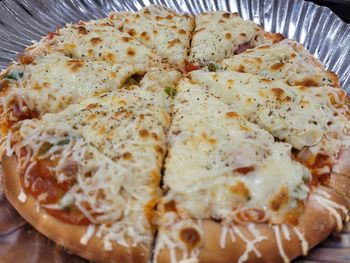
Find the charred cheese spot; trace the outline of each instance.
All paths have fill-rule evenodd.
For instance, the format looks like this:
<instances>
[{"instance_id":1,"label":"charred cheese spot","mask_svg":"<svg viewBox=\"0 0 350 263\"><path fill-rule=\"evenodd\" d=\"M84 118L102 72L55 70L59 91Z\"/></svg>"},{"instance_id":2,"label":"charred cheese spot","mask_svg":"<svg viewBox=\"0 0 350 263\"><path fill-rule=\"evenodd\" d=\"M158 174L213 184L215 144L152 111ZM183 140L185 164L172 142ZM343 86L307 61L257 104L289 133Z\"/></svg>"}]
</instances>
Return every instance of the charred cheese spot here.
<instances>
[{"instance_id":1,"label":"charred cheese spot","mask_svg":"<svg viewBox=\"0 0 350 263\"><path fill-rule=\"evenodd\" d=\"M222 14L222 17L227 19L230 18L230 13L226 13Z\"/></svg>"},{"instance_id":2,"label":"charred cheese spot","mask_svg":"<svg viewBox=\"0 0 350 263\"><path fill-rule=\"evenodd\" d=\"M33 85L33 89L39 91L43 89L43 86L38 83L36 83Z\"/></svg>"},{"instance_id":3,"label":"charred cheese spot","mask_svg":"<svg viewBox=\"0 0 350 263\"><path fill-rule=\"evenodd\" d=\"M233 118L240 117L238 116L240 115L235 112L227 112L226 115L228 118Z\"/></svg>"},{"instance_id":4,"label":"charred cheese spot","mask_svg":"<svg viewBox=\"0 0 350 263\"><path fill-rule=\"evenodd\" d=\"M102 59L112 64L115 63L116 63L115 56L113 53L106 53L108 54L103 54Z\"/></svg>"},{"instance_id":5,"label":"charred cheese spot","mask_svg":"<svg viewBox=\"0 0 350 263\"><path fill-rule=\"evenodd\" d=\"M166 19L171 20L173 17L174 16L170 14L166 16Z\"/></svg>"},{"instance_id":6,"label":"charred cheese spot","mask_svg":"<svg viewBox=\"0 0 350 263\"><path fill-rule=\"evenodd\" d=\"M247 35L243 32L242 31L239 35L242 37L246 37Z\"/></svg>"},{"instance_id":7,"label":"charred cheese spot","mask_svg":"<svg viewBox=\"0 0 350 263\"><path fill-rule=\"evenodd\" d=\"M67 65L72 73L77 73L84 65L84 61L82 60L69 60L68 62L67 60Z\"/></svg>"},{"instance_id":8,"label":"charred cheese spot","mask_svg":"<svg viewBox=\"0 0 350 263\"><path fill-rule=\"evenodd\" d=\"M184 35L186 35L186 31L182 29L180 29L179 32L179 34Z\"/></svg>"},{"instance_id":9,"label":"charred cheese spot","mask_svg":"<svg viewBox=\"0 0 350 263\"><path fill-rule=\"evenodd\" d=\"M234 171L240 174L245 175L249 173L254 171L255 169L255 167L253 166L246 166L248 167L244 167L236 168Z\"/></svg>"},{"instance_id":10,"label":"charred cheese spot","mask_svg":"<svg viewBox=\"0 0 350 263\"><path fill-rule=\"evenodd\" d=\"M244 65L240 64L237 70L238 72L245 73L245 69Z\"/></svg>"},{"instance_id":11,"label":"charred cheese spot","mask_svg":"<svg viewBox=\"0 0 350 263\"><path fill-rule=\"evenodd\" d=\"M279 70L284 67L284 63L276 63L272 65L271 65L270 69L273 71L275 71Z\"/></svg>"},{"instance_id":12,"label":"charred cheese spot","mask_svg":"<svg viewBox=\"0 0 350 263\"><path fill-rule=\"evenodd\" d=\"M122 157L124 158L122 159L129 160L132 158L132 154L129 152L125 152L125 154L124 152Z\"/></svg>"},{"instance_id":13,"label":"charred cheese spot","mask_svg":"<svg viewBox=\"0 0 350 263\"><path fill-rule=\"evenodd\" d=\"M269 83L273 82L269 79L263 78L259 79L261 80L261 82L265 83Z\"/></svg>"},{"instance_id":14,"label":"charred cheese spot","mask_svg":"<svg viewBox=\"0 0 350 263\"><path fill-rule=\"evenodd\" d=\"M10 87L9 82L6 80L2 80L0 83L0 94L6 94Z\"/></svg>"},{"instance_id":15,"label":"charred cheese spot","mask_svg":"<svg viewBox=\"0 0 350 263\"><path fill-rule=\"evenodd\" d=\"M289 198L289 194L288 189L286 186L283 186L280 191L276 194L274 196L270 201L269 204L270 208L274 211L277 211L284 207L288 202Z\"/></svg>"},{"instance_id":16,"label":"charred cheese spot","mask_svg":"<svg viewBox=\"0 0 350 263\"><path fill-rule=\"evenodd\" d=\"M159 139L158 135L156 133L152 132L151 135L154 140L158 141Z\"/></svg>"},{"instance_id":17,"label":"charred cheese spot","mask_svg":"<svg viewBox=\"0 0 350 263\"><path fill-rule=\"evenodd\" d=\"M276 87L278 88L272 88L272 91L277 98L279 98L284 94L284 90L280 88Z\"/></svg>"},{"instance_id":18,"label":"charred cheese spot","mask_svg":"<svg viewBox=\"0 0 350 263\"><path fill-rule=\"evenodd\" d=\"M158 32L155 28L152 32L154 33L152 34L158 34Z\"/></svg>"},{"instance_id":19,"label":"charred cheese spot","mask_svg":"<svg viewBox=\"0 0 350 263\"><path fill-rule=\"evenodd\" d=\"M168 42L168 47L170 48L174 46L175 44L179 44L180 42L180 40L179 39L175 39Z\"/></svg>"},{"instance_id":20,"label":"charred cheese spot","mask_svg":"<svg viewBox=\"0 0 350 263\"><path fill-rule=\"evenodd\" d=\"M79 26L78 29L78 33L84 35L88 34L88 30L84 27L83 26Z\"/></svg>"},{"instance_id":21,"label":"charred cheese spot","mask_svg":"<svg viewBox=\"0 0 350 263\"><path fill-rule=\"evenodd\" d=\"M164 151L162 147L158 145L155 145L154 148L156 152L162 155L163 155Z\"/></svg>"},{"instance_id":22,"label":"charred cheese spot","mask_svg":"<svg viewBox=\"0 0 350 263\"><path fill-rule=\"evenodd\" d=\"M76 46L75 44L64 44L63 46L63 50L66 55L73 55L75 50Z\"/></svg>"},{"instance_id":23,"label":"charred cheese spot","mask_svg":"<svg viewBox=\"0 0 350 263\"><path fill-rule=\"evenodd\" d=\"M122 39L122 41L127 43L128 42L132 39L131 38L126 36L123 36Z\"/></svg>"},{"instance_id":24,"label":"charred cheese spot","mask_svg":"<svg viewBox=\"0 0 350 263\"><path fill-rule=\"evenodd\" d=\"M141 38L146 38L148 34L146 34L148 33L144 31L140 34Z\"/></svg>"},{"instance_id":25,"label":"charred cheese spot","mask_svg":"<svg viewBox=\"0 0 350 263\"><path fill-rule=\"evenodd\" d=\"M230 191L235 194L240 196L246 199L249 199L250 197L250 192L249 190L244 183L245 182L239 181L234 184L234 185L230 187Z\"/></svg>"},{"instance_id":26,"label":"charred cheese spot","mask_svg":"<svg viewBox=\"0 0 350 263\"><path fill-rule=\"evenodd\" d=\"M91 38L90 40L91 44L95 46L96 45L102 42L102 39L98 37L94 38Z\"/></svg>"},{"instance_id":27,"label":"charred cheese spot","mask_svg":"<svg viewBox=\"0 0 350 263\"><path fill-rule=\"evenodd\" d=\"M164 208L165 212L177 212L176 206L176 202L173 200L170 201L164 204Z\"/></svg>"},{"instance_id":28,"label":"charred cheese spot","mask_svg":"<svg viewBox=\"0 0 350 263\"><path fill-rule=\"evenodd\" d=\"M228 32L226 33L225 34L225 38L227 39L231 39L232 38L232 34Z\"/></svg>"},{"instance_id":29,"label":"charred cheese spot","mask_svg":"<svg viewBox=\"0 0 350 263\"><path fill-rule=\"evenodd\" d=\"M145 138L149 136L149 132L147 130L143 129L139 131L139 134L141 138Z\"/></svg>"},{"instance_id":30,"label":"charred cheese spot","mask_svg":"<svg viewBox=\"0 0 350 263\"><path fill-rule=\"evenodd\" d=\"M296 53L292 53L290 56L291 58L295 58L297 56Z\"/></svg>"},{"instance_id":31,"label":"charred cheese spot","mask_svg":"<svg viewBox=\"0 0 350 263\"><path fill-rule=\"evenodd\" d=\"M19 60L20 63L24 65L28 65L33 63L33 58L30 56L26 54L18 54L17 56Z\"/></svg>"},{"instance_id":32,"label":"charred cheese spot","mask_svg":"<svg viewBox=\"0 0 350 263\"><path fill-rule=\"evenodd\" d=\"M185 243L186 247L191 250L191 249L195 248L199 244L201 240L201 236L200 235L196 229L192 227L187 227L180 230L179 237L182 242Z\"/></svg>"},{"instance_id":33,"label":"charred cheese spot","mask_svg":"<svg viewBox=\"0 0 350 263\"><path fill-rule=\"evenodd\" d=\"M136 31L134 29L130 29L129 31L128 29L128 34L132 36L135 36L136 35Z\"/></svg>"},{"instance_id":34,"label":"charred cheese spot","mask_svg":"<svg viewBox=\"0 0 350 263\"><path fill-rule=\"evenodd\" d=\"M135 54L135 49L134 49L130 47L127 49L127 54L130 56L135 56L136 52Z\"/></svg>"},{"instance_id":35,"label":"charred cheese spot","mask_svg":"<svg viewBox=\"0 0 350 263\"><path fill-rule=\"evenodd\" d=\"M312 86L319 86L319 85L318 81L310 78L309 79L307 78L305 79L304 79L300 81L297 81L293 84L297 85Z\"/></svg>"}]
</instances>

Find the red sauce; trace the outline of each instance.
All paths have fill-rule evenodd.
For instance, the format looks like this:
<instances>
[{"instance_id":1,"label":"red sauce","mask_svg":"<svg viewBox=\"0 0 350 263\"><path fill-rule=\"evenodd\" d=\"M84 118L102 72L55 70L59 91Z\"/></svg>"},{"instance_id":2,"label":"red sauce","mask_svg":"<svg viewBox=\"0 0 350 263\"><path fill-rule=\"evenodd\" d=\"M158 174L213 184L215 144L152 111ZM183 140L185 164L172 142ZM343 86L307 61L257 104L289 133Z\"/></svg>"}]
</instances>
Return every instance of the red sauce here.
<instances>
[{"instance_id":1,"label":"red sauce","mask_svg":"<svg viewBox=\"0 0 350 263\"><path fill-rule=\"evenodd\" d=\"M31 169L27 174L26 179L28 185L24 189L26 193L33 196L34 198L39 199L39 204L57 204L67 191L76 183L74 179L65 180L64 182L58 182L56 179L55 174L49 169L57 164L53 161L46 159L42 160L38 160L36 164ZM73 204L61 210L55 209L44 208L47 212L49 214L67 223L73 224L84 225L89 224L89 221L81 211ZM69 163L69 171L71 172L78 167L72 163ZM22 184L24 187L24 170L21 176ZM23 150L21 154L26 155L26 150Z\"/></svg>"},{"instance_id":2,"label":"red sauce","mask_svg":"<svg viewBox=\"0 0 350 263\"><path fill-rule=\"evenodd\" d=\"M185 72L188 73L195 70L199 70L201 67L190 63L188 64L187 64L185 68Z\"/></svg>"}]
</instances>

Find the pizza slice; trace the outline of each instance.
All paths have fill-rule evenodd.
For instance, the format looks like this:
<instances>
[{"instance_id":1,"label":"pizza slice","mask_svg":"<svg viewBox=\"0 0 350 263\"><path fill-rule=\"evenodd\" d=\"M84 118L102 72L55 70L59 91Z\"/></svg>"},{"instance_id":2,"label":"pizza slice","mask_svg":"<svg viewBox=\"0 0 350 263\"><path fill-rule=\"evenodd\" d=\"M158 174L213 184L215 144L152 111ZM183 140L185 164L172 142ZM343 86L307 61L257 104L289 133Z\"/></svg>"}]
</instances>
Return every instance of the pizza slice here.
<instances>
[{"instance_id":1,"label":"pizza slice","mask_svg":"<svg viewBox=\"0 0 350 263\"><path fill-rule=\"evenodd\" d=\"M232 57L225 59L221 62L221 65L224 69L255 74L271 80L282 80L291 85L318 86L326 86L324 85L339 87L339 81L337 75L332 72L325 70L323 66L320 62L304 49L302 45L294 41L286 39L280 42L268 45L264 44Z\"/></svg>"},{"instance_id":2,"label":"pizza slice","mask_svg":"<svg viewBox=\"0 0 350 263\"><path fill-rule=\"evenodd\" d=\"M130 64L143 64L149 66L161 66L166 67L162 62L162 58L128 34L120 32L117 27L123 24L122 22L116 24L110 23L98 23L92 21L88 22L80 22L77 24L68 24L63 28L51 33L40 41L32 46L27 48L26 52L34 56L54 52L61 52L70 57L76 59L81 59L102 60L111 64L123 62Z\"/></svg>"},{"instance_id":3,"label":"pizza slice","mask_svg":"<svg viewBox=\"0 0 350 263\"><path fill-rule=\"evenodd\" d=\"M3 183L5 194L10 202L24 218L38 230L57 243L90 260L108 262L148 262L151 254L154 230L151 224L155 205L160 197L160 173L164 156L166 151L165 136L170 123L169 106L169 96L165 93L163 84L173 86L179 77L177 72L152 72L144 77L140 85L125 86L122 90L114 91L89 97L76 104L72 104L59 113L47 113L40 119L26 120L12 128L8 136L5 155L3 157L4 176ZM154 79L155 75L163 74L159 82Z\"/></svg>"},{"instance_id":4,"label":"pizza slice","mask_svg":"<svg viewBox=\"0 0 350 263\"><path fill-rule=\"evenodd\" d=\"M325 238L336 227L341 227L342 219L347 215L346 199L330 188L317 185L311 187L312 175L309 170L291 157L292 146L288 143L275 141L269 133L242 117L236 109L214 96L209 91L190 80L182 80L179 85L177 94L174 102L173 119L168 135L169 148L165 166L163 185L165 195L158 206L158 233L155 250L155 262L174 262L182 260L190 262L257 262L261 260L268 262L287 262L303 253Z\"/></svg>"},{"instance_id":5,"label":"pizza slice","mask_svg":"<svg viewBox=\"0 0 350 263\"><path fill-rule=\"evenodd\" d=\"M164 6L158 5L152 5L143 8L138 12L128 16L125 20L122 31L128 33L143 44L155 51L167 62L176 68L183 70L185 68L190 47L190 42L194 25L194 19L191 15L178 13Z\"/></svg>"},{"instance_id":6,"label":"pizza slice","mask_svg":"<svg viewBox=\"0 0 350 263\"><path fill-rule=\"evenodd\" d=\"M92 94L99 94L104 92L118 89L126 82L132 81L137 82L146 71L146 67L138 64L132 65L123 63L111 65L103 61L91 61L79 59L73 59L58 53L51 53L44 56L33 58L27 55L21 55L19 64L13 64L2 73L0 82L1 90L1 130L4 135L15 122L25 119L38 117L48 112L57 112L64 109L68 104L75 103L80 99Z\"/></svg>"},{"instance_id":7,"label":"pizza slice","mask_svg":"<svg viewBox=\"0 0 350 263\"><path fill-rule=\"evenodd\" d=\"M248 49L255 47L263 43L269 43L279 41L284 37L279 34L267 33L252 21L244 20L236 13L229 13L222 11L217 11L215 12L202 13L196 16L195 21L195 30L192 37L190 59L191 63L195 65L205 65L214 62L218 62L224 59L243 52ZM189 67L187 71L191 71Z\"/></svg>"},{"instance_id":8,"label":"pizza slice","mask_svg":"<svg viewBox=\"0 0 350 263\"><path fill-rule=\"evenodd\" d=\"M307 166L315 176L314 180L318 180L324 184L330 184L332 171L347 175L350 169L337 170L339 157L349 151L349 108L346 94L343 90L328 86L316 87L290 86L280 81L274 81L251 74L235 72L216 72L194 71L190 75L192 81L206 87L210 92L235 108L237 112L268 131L275 137L282 141L290 143L293 147L295 156Z\"/></svg>"}]
</instances>

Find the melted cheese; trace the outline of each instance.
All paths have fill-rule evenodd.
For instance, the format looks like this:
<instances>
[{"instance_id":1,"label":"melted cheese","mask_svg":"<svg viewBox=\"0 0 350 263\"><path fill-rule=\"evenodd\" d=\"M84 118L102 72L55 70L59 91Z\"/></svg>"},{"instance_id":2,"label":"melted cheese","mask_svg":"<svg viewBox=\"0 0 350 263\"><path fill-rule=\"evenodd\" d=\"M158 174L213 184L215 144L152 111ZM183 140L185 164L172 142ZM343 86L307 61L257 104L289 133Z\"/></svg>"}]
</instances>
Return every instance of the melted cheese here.
<instances>
[{"instance_id":1,"label":"melted cheese","mask_svg":"<svg viewBox=\"0 0 350 263\"><path fill-rule=\"evenodd\" d=\"M213 94L234 107L236 111L268 131L274 136L289 143L297 149L301 149L305 146L311 146L313 152L318 152L327 154L334 158L338 152L346 137L344 131L348 128L349 124L346 118L347 107L341 99L342 93L340 90L328 86L320 87L307 87L299 86L291 87L280 81L272 81L250 74L245 74L237 72L219 72L213 73L202 71L195 71L190 73L190 78L195 82L205 87Z\"/></svg>"},{"instance_id":2,"label":"melted cheese","mask_svg":"<svg viewBox=\"0 0 350 263\"><path fill-rule=\"evenodd\" d=\"M262 30L253 22L244 20L239 17L237 13L229 13L221 11L216 12L202 13L196 16L195 21L195 25L196 25L192 40L190 58L192 62L206 63L212 61L218 61L230 57L235 54L239 46L247 43L251 46L255 46L264 42L264 38Z\"/></svg>"},{"instance_id":3,"label":"melted cheese","mask_svg":"<svg viewBox=\"0 0 350 263\"><path fill-rule=\"evenodd\" d=\"M337 85L320 63L299 44L290 40L282 40L284 41L269 45L262 45L248 51L226 59L221 62L223 68L230 70L246 73L253 73L271 80L282 80L291 85L322 86L325 85Z\"/></svg>"},{"instance_id":4,"label":"melted cheese","mask_svg":"<svg viewBox=\"0 0 350 263\"><path fill-rule=\"evenodd\" d=\"M184 69L189 51L190 47L190 38L191 38L194 25L194 18L190 15L177 13L171 9L158 5L152 5L142 9L138 12L128 16L123 25L123 32L127 32L146 46L154 50L166 61L175 67L180 69Z\"/></svg>"},{"instance_id":5,"label":"melted cheese","mask_svg":"<svg viewBox=\"0 0 350 263\"><path fill-rule=\"evenodd\" d=\"M185 80L180 82L174 104L173 120L168 137L169 148L168 157L165 165L164 186L169 190L164 200L175 200L177 209L181 215L199 218L210 218L223 219L228 221L237 220L237 214L245 209L254 208L265 211L270 219L279 211L295 207L297 200L303 200L307 197L308 189L303 182L303 178L309 178L310 174L305 168L291 159L290 154L291 146L285 143L276 143L270 134L242 118L233 109L198 86ZM276 198L282 194L284 201L277 200L277 208L272 204ZM282 169L285 173L281 174Z\"/></svg>"},{"instance_id":6,"label":"melted cheese","mask_svg":"<svg viewBox=\"0 0 350 263\"><path fill-rule=\"evenodd\" d=\"M8 74L17 74L20 76L15 80L3 78L2 83L6 82L11 88L8 90L6 95L1 98L0 103L3 110L2 114L3 119L16 120L12 112L13 103L16 102L23 113L33 109L41 115L47 112L57 112L65 108L68 104L75 103L79 100L91 94L98 94L120 88L126 79L134 74L143 74L145 71L145 67L141 65L129 65L124 63L111 65L102 61L87 61L76 59L71 59L61 54L50 54L36 59L35 62L29 65L14 65L8 70Z\"/></svg>"},{"instance_id":7,"label":"melted cheese","mask_svg":"<svg viewBox=\"0 0 350 263\"><path fill-rule=\"evenodd\" d=\"M157 66L161 65L161 58L150 49L146 47L129 35L129 34L120 32L117 28L109 24L96 24L93 22L81 22L78 24L68 24L63 28L58 30L58 35L51 40L47 38L44 39L28 49L27 52L34 55L38 54L56 52L62 52L66 55L74 58L83 59L102 60L111 64L123 62L130 64L142 64L150 66Z\"/></svg>"},{"instance_id":8,"label":"melted cheese","mask_svg":"<svg viewBox=\"0 0 350 263\"><path fill-rule=\"evenodd\" d=\"M153 207L148 205L158 199L160 192L159 186L161 165L165 152L165 134L170 122L169 113L169 102L162 83L166 83L165 76L168 76L168 84L174 83L179 76L177 72L152 72L144 77L142 87L134 86L96 96L91 96L80 102L69 106L63 112L52 114L45 114L41 120L24 120L15 133L16 138L21 138L19 142L13 145L8 145L17 157L21 167L27 163L33 163L37 160L49 158L58 164L54 167L50 168L60 183L72 178L76 179L76 184L69 189L54 209L64 209L66 205L75 204L91 222L98 225L96 236L103 238L105 250L111 250L113 241L128 247L127 237L131 237L133 245L152 242L152 234L149 222ZM65 170L71 163L77 167L75 173L66 173ZM163 74L163 78L159 84L152 78L152 74ZM31 154L20 158L20 153L23 146ZM27 174L33 166L29 165L25 169L24 184L28 181ZM86 243L91 236L90 230L82 239L82 243ZM50 148L43 152L42 148L44 144L50 144Z\"/></svg>"}]
</instances>

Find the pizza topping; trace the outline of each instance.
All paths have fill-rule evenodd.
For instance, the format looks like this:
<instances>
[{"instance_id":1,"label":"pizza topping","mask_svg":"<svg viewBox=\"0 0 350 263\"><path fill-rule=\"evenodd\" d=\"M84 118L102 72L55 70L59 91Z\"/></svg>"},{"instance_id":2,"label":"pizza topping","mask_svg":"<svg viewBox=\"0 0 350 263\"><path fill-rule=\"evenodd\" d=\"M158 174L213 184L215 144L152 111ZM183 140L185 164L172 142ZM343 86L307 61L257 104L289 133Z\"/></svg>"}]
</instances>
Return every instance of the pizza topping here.
<instances>
[{"instance_id":1,"label":"pizza topping","mask_svg":"<svg viewBox=\"0 0 350 263\"><path fill-rule=\"evenodd\" d=\"M291 85L318 86L330 85L333 86L339 86L339 81L337 77L324 69L322 65L299 44L291 40L287 39L280 42L268 45L264 44L254 48L254 46L249 46L250 50L247 52L240 52L236 55L226 59L221 62L222 67L228 70L230 70L255 74L270 80L280 80Z\"/></svg>"},{"instance_id":2,"label":"pizza topping","mask_svg":"<svg viewBox=\"0 0 350 263\"><path fill-rule=\"evenodd\" d=\"M52 40L54 37L58 35L58 33L54 32L49 32L48 35L48 40Z\"/></svg>"},{"instance_id":3,"label":"pizza topping","mask_svg":"<svg viewBox=\"0 0 350 263\"><path fill-rule=\"evenodd\" d=\"M95 225L91 224L90 224L87 229L85 233L80 239L80 243L83 245L87 245L89 241L92 237L95 231Z\"/></svg>"},{"instance_id":4,"label":"pizza topping","mask_svg":"<svg viewBox=\"0 0 350 263\"><path fill-rule=\"evenodd\" d=\"M314 193L311 194L310 199L310 200L314 200L320 204L320 206L328 210L331 215L334 216L337 225L336 228L337 231L341 231L341 230L343 226L343 222L341 214L338 210L340 210L344 215L345 213L346 221L348 221L349 220L348 213L349 212L347 208L335 202L330 199L331 196L326 192L322 190L318 189L316 189Z\"/></svg>"},{"instance_id":5,"label":"pizza topping","mask_svg":"<svg viewBox=\"0 0 350 263\"><path fill-rule=\"evenodd\" d=\"M160 165L164 154L165 132L169 124L168 109L168 102L165 95L162 91L166 85L174 85L179 73L171 71L160 72L156 71L146 74L135 88L129 90L125 85L123 89L96 96L90 96L76 104L72 104L59 113L43 115L40 120L26 120L9 133L14 140L8 142L8 154L15 153L22 171L22 184L26 193L34 196L47 213L67 223L84 225L97 224L96 235L103 238L105 249L110 250L113 242L128 246L150 241L152 237L150 222L155 204L159 198ZM138 218L138 225L134 226L129 216ZM115 118L116 112L128 112ZM142 136L153 140L140 138L137 130ZM161 79L153 76L161 74ZM128 242L130 236L133 243Z\"/></svg>"},{"instance_id":6,"label":"pizza topping","mask_svg":"<svg viewBox=\"0 0 350 263\"><path fill-rule=\"evenodd\" d=\"M164 91L170 98L174 98L176 96L177 92L178 91L174 88L170 87L166 87L165 86Z\"/></svg>"},{"instance_id":7,"label":"pizza topping","mask_svg":"<svg viewBox=\"0 0 350 263\"><path fill-rule=\"evenodd\" d=\"M301 243L302 251L303 255L306 256L308 251L309 246L308 243L305 238L303 233L296 227L293 227L293 230L299 239Z\"/></svg>"},{"instance_id":8,"label":"pizza topping","mask_svg":"<svg viewBox=\"0 0 350 263\"><path fill-rule=\"evenodd\" d=\"M280 227L277 225L275 225L271 228L273 228L275 235L277 245L279 253L282 258L284 262L285 263L289 263L290 261L290 260L286 254L283 247L283 244L280 231Z\"/></svg>"},{"instance_id":9,"label":"pizza topping","mask_svg":"<svg viewBox=\"0 0 350 263\"><path fill-rule=\"evenodd\" d=\"M275 142L271 135L241 117L227 105L200 87L184 79L177 88L178 93L175 98L173 120L168 136L169 150L164 179L164 187L169 188L166 199L176 201L176 208L184 216L200 218L212 218L229 222L233 221L238 222L277 222L282 215L293 209L297 204L299 200L306 200L309 190L304 178L310 178L310 173L301 165L291 159L291 146L281 142ZM287 172L281 176L278 171L282 169ZM229 111L234 118L226 117ZM209 139L216 143L208 143ZM180 129L182 133L177 133Z\"/></svg>"},{"instance_id":10,"label":"pizza topping","mask_svg":"<svg viewBox=\"0 0 350 263\"><path fill-rule=\"evenodd\" d=\"M240 54L253 47L251 43L249 42L251 41L247 42L238 46L234 53L235 54ZM246 36L244 35L246 34L242 35L240 36Z\"/></svg>"},{"instance_id":11,"label":"pizza topping","mask_svg":"<svg viewBox=\"0 0 350 263\"><path fill-rule=\"evenodd\" d=\"M189 63L190 64L187 64L185 68L185 72L188 73L192 71L197 70L201 68L200 66Z\"/></svg>"},{"instance_id":12,"label":"pizza topping","mask_svg":"<svg viewBox=\"0 0 350 263\"><path fill-rule=\"evenodd\" d=\"M243 52L248 49L256 46L265 42L269 42L271 41L265 38L263 32L253 21L245 21L236 14L232 14L221 11L217 11L215 12L203 13L196 16L195 23L196 27L192 39L190 57L191 62L197 62L201 64L207 64L213 62L218 62L224 59Z\"/></svg>"},{"instance_id":13,"label":"pizza topping","mask_svg":"<svg viewBox=\"0 0 350 263\"><path fill-rule=\"evenodd\" d=\"M5 76L4 78L6 79L13 80L17 81L23 77L23 72L18 72L14 71L16 72L12 72Z\"/></svg>"}]
</instances>

